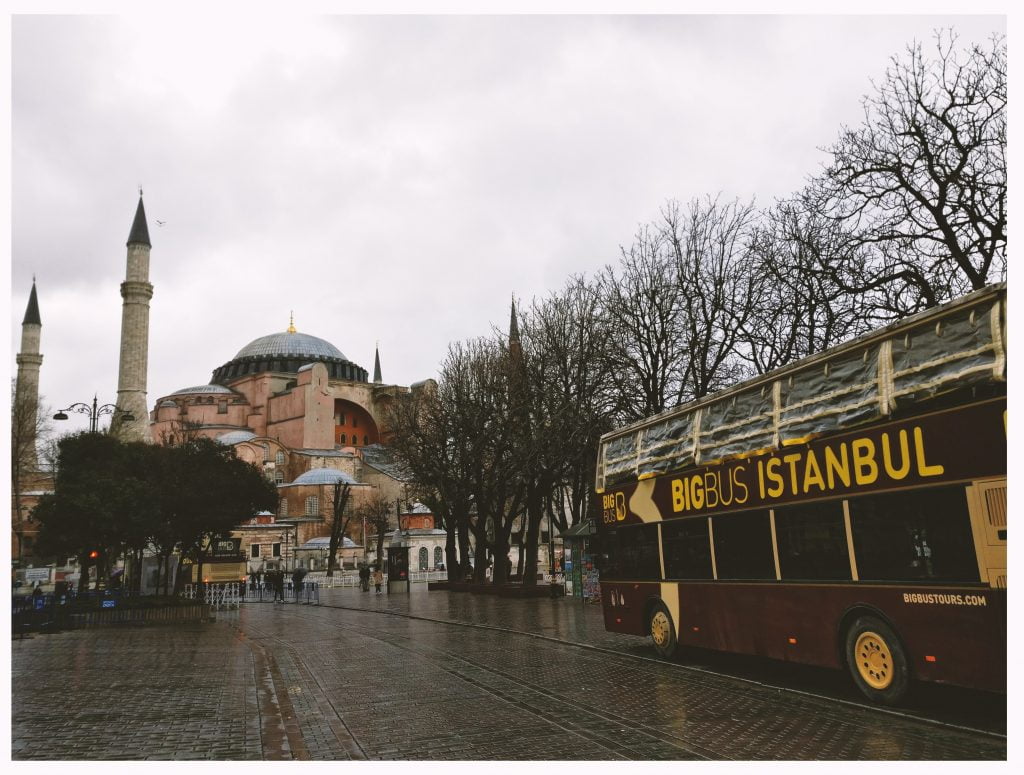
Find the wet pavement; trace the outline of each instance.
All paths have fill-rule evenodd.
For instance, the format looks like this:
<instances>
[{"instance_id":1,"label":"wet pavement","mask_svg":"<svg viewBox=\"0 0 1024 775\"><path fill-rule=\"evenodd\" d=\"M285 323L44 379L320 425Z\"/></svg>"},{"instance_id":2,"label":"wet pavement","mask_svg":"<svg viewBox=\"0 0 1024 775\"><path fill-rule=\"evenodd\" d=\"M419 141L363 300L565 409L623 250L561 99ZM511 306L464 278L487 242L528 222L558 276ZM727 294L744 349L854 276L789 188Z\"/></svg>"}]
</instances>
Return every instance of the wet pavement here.
<instances>
[{"instance_id":1,"label":"wet pavement","mask_svg":"<svg viewBox=\"0 0 1024 775\"><path fill-rule=\"evenodd\" d=\"M321 590L321 606L252 603L235 612L219 612L215 624L129 626L58 633L12 641L12 759L429 760L717 760L882 759L951 760L1006 759L1006 738L972 731L654 660L644 639L604 632L599 608L569 599L512 599L452 592L430 592L415 584L411 595L377 595L352 589Z\"/></svg>"}]
</instances>

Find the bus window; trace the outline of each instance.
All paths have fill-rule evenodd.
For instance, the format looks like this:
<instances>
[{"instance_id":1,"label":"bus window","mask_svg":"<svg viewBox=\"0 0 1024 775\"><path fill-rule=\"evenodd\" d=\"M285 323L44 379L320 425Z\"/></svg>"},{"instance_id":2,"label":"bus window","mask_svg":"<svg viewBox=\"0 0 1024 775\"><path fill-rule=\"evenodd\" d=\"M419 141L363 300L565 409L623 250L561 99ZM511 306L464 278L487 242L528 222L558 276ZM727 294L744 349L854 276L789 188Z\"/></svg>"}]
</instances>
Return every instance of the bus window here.
<instances>
[{"instance_id":1,"label":"bus window","mask_svg":"<svg viewBox=\"0 0 1024 775\"><path fill-rule=\"evenodd\" d=\"M912 581L917 580L946 581L980 581L964 486L953 486L861 497L849 501L854 548L860 580Z\"/></svg>"},{"instance_id":2,"label":"bus window","mask_svg":"<svg viewBox=\"0 0 1024 775\"><path fill-rule=\"evenodd\" d=\"M769 513L767 509L713 517L713 531L717 574L719 579L776 579L775 572Z\"/></svg>"},{"instance_id":3,"label":"bus window","mask_svg":"<svg viewBox=\"0 0 1024 775\"><path fill-rule=\"evenodd\" d=\"M785 580L852 580L842 504L841 500L804 505L778 508L774 512L781 578Z\"/></svg>"},{"instance_id":4,"label":"bus window","mask_svg":"<svg viewBox=\"0 0 1024 775\"><path fill-rule=\"evenodd\" d=\"M664 522L662 526L666 579L713 579L710 547L710 538L707 518L697 518Z\"/></svg>"},{"instance_id":5,"label":"bus window","mask_svg":"<svg viewBox=\"0 0 1024 775\"><path fill-rule=\"evenodd\" d=\"M602 545L604 560L601 567L601 575L603 579L639 580L661 580L658 541L658 525L650 524L633 527L625 527L610 531Z\"/></svg>"}]
</instances>

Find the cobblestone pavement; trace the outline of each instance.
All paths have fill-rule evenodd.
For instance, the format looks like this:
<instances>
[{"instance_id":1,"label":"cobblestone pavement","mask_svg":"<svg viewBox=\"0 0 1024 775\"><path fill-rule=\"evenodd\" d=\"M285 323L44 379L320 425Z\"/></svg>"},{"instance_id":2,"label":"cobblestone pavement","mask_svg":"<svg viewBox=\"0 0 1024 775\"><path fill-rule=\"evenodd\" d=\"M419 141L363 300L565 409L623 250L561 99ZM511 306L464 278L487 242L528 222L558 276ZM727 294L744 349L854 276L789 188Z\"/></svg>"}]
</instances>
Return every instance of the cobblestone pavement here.
<instances>
[{"instance_id":1,"label":"cobblestone pavement","mask_svg":"<svg viewBox=\"0 0 1024 775\"><path fill-rule=\"evenodd\" d=\"M12 642L12 756L15 760L44 759L552 760L819 759L1006 759L1006 739L943 727L637 658L629 650L646 648L641 640L604 632L598 612L572 600L519 600L415 589L411 595L378 596L351 590L323 591L320 606L248 604L210 624L97 629L53 634ZM581 649L569 640L597 643L607 650Z\"/></svg>"}]
</instances>

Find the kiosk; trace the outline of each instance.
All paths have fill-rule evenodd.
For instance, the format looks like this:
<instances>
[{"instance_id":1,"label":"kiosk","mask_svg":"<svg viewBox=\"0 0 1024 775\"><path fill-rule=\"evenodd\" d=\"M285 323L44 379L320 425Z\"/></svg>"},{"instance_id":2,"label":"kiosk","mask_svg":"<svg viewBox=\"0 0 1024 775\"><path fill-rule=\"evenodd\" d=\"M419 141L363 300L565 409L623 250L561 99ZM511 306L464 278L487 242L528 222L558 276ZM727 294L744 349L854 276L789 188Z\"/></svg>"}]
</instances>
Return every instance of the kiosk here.
<instances>
[{"instance_id":1,"label":"kiosk","mask_svg":"<svg viewBox=\"0 0 1024 775\"><path fill-rule=\"evenodd\" d=\"M387 550L387 590L389 594L395 592L410 593L409 564L409 555L410 543L407 536L403 535L400 529L396 529Z\"/></svg>"}]
</instances>

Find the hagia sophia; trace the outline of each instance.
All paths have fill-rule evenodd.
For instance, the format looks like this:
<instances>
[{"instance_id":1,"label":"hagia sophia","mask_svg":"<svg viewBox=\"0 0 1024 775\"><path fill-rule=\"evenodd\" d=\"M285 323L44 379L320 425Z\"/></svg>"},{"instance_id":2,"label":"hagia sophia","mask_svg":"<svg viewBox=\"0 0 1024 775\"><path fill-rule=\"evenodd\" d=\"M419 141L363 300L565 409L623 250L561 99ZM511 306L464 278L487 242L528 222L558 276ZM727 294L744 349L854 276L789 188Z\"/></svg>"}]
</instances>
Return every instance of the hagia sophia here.
<instances>
[{"instance_id":1,"label":"hagia sophia","mask_svg":"<svg viewBox=\"0 0 1024 775\"><path fill-rule=\"evenodd\" d=\"M260 467L278 487L280 498L277 514L259 514L237 529L252 572L277 566L285 558L329 533L333 483L340 480L350 486L349 509L378 493L393 505L412 541L411 566L430 570L443 562L444 533L420 504L409 504L404 475L388 451L387 407L400 394L430 388L432 379L408 387L383 383L378 349L371 382L367 370L348 359L340 349L325 339L297 330L293 319L285 331L265 334L244 345L231 360L213 369L209 383L184 387L155 400L150 411L146 402L146 365L148 361L149 300L154 292L147 278L151 246L141 193L129 237L127 275L122 287L123 306L117 404L109 432L125 439L143 439L162 444L180 434L204 436L234 447L238 456ZM36 288L33 283L18 359L18 390L38 401L39 333L41 326ZM352 525L346 547L364 544L363 525ZM308 552L306 566L315 571L322 558Z\"/></svg>"}]
</instances>

